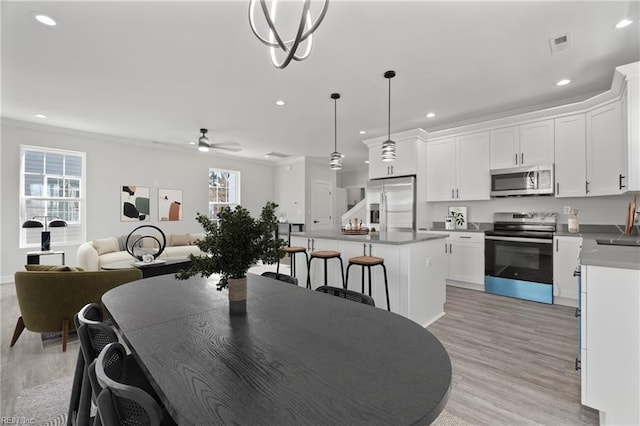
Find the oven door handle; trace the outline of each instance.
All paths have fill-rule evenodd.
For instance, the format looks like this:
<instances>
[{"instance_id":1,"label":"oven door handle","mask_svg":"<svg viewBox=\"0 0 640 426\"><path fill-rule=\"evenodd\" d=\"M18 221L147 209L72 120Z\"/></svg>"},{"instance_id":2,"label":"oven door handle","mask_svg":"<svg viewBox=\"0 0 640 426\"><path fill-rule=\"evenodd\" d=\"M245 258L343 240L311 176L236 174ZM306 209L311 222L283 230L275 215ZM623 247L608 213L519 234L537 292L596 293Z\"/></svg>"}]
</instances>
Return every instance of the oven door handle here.
<instances>
[{"instance_id":1,"label":"oven door handle","mask_svg":"<svg viewBox=\"0 0 640 426\"><path fill-rule=\"evenodd\" d=\"M485 236L485 239L491 240L502 241L525 242L534 243L553 244L553 240L551 239L530 238L518 237L493 236Z\"/></svg>"}]
</instances>

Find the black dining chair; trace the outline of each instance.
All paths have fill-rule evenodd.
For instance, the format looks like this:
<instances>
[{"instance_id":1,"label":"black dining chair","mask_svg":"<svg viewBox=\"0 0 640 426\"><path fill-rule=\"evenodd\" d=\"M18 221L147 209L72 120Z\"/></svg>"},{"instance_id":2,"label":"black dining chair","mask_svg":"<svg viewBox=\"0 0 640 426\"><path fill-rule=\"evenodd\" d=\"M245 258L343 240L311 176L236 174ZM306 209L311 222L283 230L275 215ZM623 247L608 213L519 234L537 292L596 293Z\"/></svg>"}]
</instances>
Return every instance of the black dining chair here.
<instances>
[{"instance_id":1,"label":"black dining chair","mask_svg":"<svg viewBox=\"0 0 640 426\"><path fill-rule=\"evenodd\" d=\"M274 272L269 271L265 272L264 272L260 275L267 277L298 286L298 280L296 277L278 273Z\"/></svg>"},{"instance_id":2,"label":"black dining chair","mask_svg":"<svg viewBox=\"0 0 640 426\"><path fill-rule=\"evenodd\" d=\"M89 371L89 366L98 356L108 344L118 342L118 337L114 329L103 320L102 308L95 302L84 306L74 317L80 345L80 349L73 383L69 409L68 425L77 424L77 425L90 424L91 401L96 402L100 390L93 387ZM140 387L154 395L151 385L132 355L125 357L126 369L126 374L122 381L128 384ZM99 419L95 418L93 424L99 424Z\"/></svg>"},{"instance_id":3,"label":"black dining chair","mask_svg":"<svg viewBox=\"0 0 640 426\"><path fill-rule=\"evenodd\" d=\"M315 291L333 295L339 297L356 302L369 305L375 307L375 303L372 297L365 294L350 290L339 287L325 286L321 286L317 288L316 287Z\"/></svg>"},{"instance_id":4,"label":"black dining chair","mask_svg":"<svg viewBox=\"0 0 640 426\"><path fill-rule=\"evenodd\" d=\"M107 345L97 358L91 365L91 369L95 371L95 376L102 389L97 399L98 415L103 425L144 425L157 426L165 424L174 424L171 418L165 416L163 410L153 397L140 388L122 383L126 373L127 356L125 347L117 341Z\"/></svg>"}]
</instances>

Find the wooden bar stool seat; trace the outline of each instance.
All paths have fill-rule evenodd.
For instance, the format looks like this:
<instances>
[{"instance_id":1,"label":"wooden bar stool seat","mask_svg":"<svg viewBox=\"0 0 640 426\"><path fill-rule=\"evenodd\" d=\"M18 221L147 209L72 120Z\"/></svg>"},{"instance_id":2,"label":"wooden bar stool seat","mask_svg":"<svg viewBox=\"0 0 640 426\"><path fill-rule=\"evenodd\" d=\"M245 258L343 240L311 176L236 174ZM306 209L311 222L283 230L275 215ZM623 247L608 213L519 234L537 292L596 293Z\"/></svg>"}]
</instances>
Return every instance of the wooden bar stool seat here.
<instances>
[{"instance_id":1,"label":"wooden bar stool seat","mask_svg":"<svg viewBox=\"0 0 640 426\"><path fill-rule=\"evenodd\" d=\"M315 258L324 260L324 285L326 286L328 281L327 266L327 260L337 258L340 262L340 268L342 280L343 288L345 287L345 281L343 263L341 256L341 252L330 250L318 250L310 253L310 257L308 261L307 287L311 289L311 284L310 280L311 274L311 261Z\"/></svg>"},{"instance_id":2,"label":"wooden bar stool seat","mask_svg":"<svg viewBox=\"0 0 640 426\"><path fill-rule=\"evenodd\" d=\"M290 256L291 260L291 276L296 278L296 266L295 257L296 253L304 253L306 260L307 267L309 264L309 259L306 248L302 246L288 246L281 249ZM278 259L276 274L279 275L279 271L280 259Z\"/></svg>"},{"instance_id":3,"label":"wooden bar stool seat","mask_svg":"<svg viewBox=\"0 0 640 426\"><path fill-rule=\"evenodd\" d=\"M371 296L371 289L372 285L371 274L371 267L379 265L383 268L387 310L390 311L390 307L387 274L386 267L384 264L384 258L364 255L350 258L346 274L346 284L344 288L346 289L348 285L349 271L350 267L354 265L362 267L362 293L365 294L365 266L368 270L368 295Z\"/></svg>"}]
</instances>

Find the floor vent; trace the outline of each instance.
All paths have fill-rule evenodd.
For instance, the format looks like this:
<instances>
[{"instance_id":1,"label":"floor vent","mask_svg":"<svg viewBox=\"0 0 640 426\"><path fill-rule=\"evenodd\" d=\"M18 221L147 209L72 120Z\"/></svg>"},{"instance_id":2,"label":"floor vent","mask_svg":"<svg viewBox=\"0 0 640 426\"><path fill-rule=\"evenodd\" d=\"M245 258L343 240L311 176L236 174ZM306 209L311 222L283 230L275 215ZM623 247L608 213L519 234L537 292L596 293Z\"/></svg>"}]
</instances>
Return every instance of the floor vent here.
<instances>
[{"instance_id":1,"label":"floor vent","mask_svg":"<svg viewBox=\"0 0 640 426\"><path fill-rule=\"evenodd\" d=\"M570 33L550 38L549 42L552 53L565 50L569 48L570 44Z\"/></svg>"}]
</instances>

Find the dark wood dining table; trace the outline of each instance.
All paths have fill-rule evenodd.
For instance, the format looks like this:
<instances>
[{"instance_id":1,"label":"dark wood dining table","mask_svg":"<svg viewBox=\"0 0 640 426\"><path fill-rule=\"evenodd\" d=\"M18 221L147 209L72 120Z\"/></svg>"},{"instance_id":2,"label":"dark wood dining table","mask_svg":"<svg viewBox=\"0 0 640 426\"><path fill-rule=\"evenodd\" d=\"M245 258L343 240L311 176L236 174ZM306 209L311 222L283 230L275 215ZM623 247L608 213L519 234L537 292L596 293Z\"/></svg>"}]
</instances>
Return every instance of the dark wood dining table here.
<instances>
[{"instance_id":1,"label":"dark wood dining table","mask_svg":"<svg viewBox=\"0 0 640 426\"><path fill-rule=\"evenodd\" d=\"M227 294L216 290L215 280L196 277L182 281L168 275L147 278L120 286L105 293L102 300L117 327L173 419L180 425L209 425L226 424L249 425L328 425L385 424L396 425L429 424L441 413L449 396L452 372L449 356L440 341L423 327L397 314L253 274L248 274L247 314L229 315Z\"/></svg>"}]
</instances>

